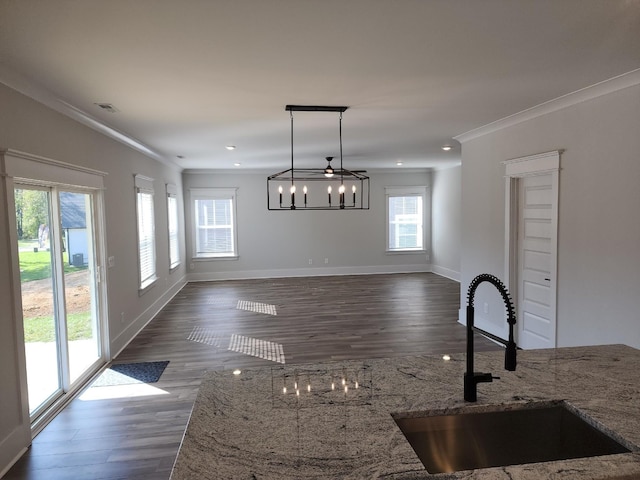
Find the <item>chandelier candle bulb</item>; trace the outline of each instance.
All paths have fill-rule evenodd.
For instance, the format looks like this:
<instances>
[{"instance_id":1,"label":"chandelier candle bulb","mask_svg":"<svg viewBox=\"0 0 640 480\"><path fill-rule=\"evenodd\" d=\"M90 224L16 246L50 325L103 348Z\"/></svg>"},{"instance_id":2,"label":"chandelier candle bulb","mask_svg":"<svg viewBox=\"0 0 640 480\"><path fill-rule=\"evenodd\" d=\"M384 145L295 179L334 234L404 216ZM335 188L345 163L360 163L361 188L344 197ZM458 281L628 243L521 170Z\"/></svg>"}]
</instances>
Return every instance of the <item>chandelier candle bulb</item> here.
<instances>
[{"instance_id":1,"label":"chandelier candle bulb","mask_svg":"<svg viewBox=\"0 0 640 480\"><path fill-rule=\"evenodd\" d=\"M345 196L345 188L344 184L341 184L339 188L339 196L340 208L343 209L344 209Z\"/></svg>"},{"instance_id":2,"label":"chandelier candle bulb","mask_svg":"<svg viewBox=\"0 0 640 480\"><path fill-rule=\"evenodd\" d=\"M332 187L329 185L327 189L328 193L328 198L329 206L331 206L331 199Z\"/></svg>"},{"instance_id":3,"label":"chandelier candle bulb","mask_svg":"<svg viewBox=\"0 0 640 480\"><path fill-rule=\"evenodd\" d=\"M353 198L353 203L355 207L356 199L356 185L354 185L352 186Z\"/></svg>"},{"instance_id":4,"label":"chandelier candle bulb","mask_svg":"<svg viewBox=\"0 0 640 480\"><path fill-rule=\"evenodd\" d=\"M291 209L295 209L295 195L296 189L295 185L292 185L290 190L291 196Z\"/></svg>"},{"instance_id":5,"label":"chandelier candle bulb","mask_svg":"<svg viewBox=\"0 0 640 480\"><path fill-rule=\"evenodd\" d=\"M282 201L283 187L280 185L278 188L279 196L279 201L281 207L282 205Z\"/></svg>"},{"instance_id":6,"label":"chandelier candle bulb","mask_svg":"<svg viewBox=\"0 0 640 480\"><path fill-rule=\"evenodd\" d=\"M304 199L304 204L306 208L307 202L307 187L305 184L303 187Z\"/></svg>"}]
</instances>

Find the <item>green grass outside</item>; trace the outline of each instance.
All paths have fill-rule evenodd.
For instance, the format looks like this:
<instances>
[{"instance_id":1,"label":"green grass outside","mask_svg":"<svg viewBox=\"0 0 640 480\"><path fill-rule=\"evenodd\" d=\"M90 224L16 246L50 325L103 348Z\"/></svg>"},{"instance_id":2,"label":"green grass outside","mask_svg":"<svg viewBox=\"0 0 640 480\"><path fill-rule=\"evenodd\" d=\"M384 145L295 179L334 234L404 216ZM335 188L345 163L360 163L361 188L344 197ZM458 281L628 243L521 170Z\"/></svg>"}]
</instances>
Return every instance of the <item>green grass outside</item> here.
<instances>
[{"instance_id":1,"label":"green grass outside","mask_svg":"<svg viewBox=\"0 0 640 480\"><path fill-rule=\"evenodd\" d=\"M55 336L53 325L53 317L34 317L34 318L24 318L24 335L26 343L39 342L54 342ZM85 313L69 314L67 317L67 333L69 341L88 339L92 338L91 315L89 311Z\"/></svg>"},{"instance_id":2,"label":"green grass outside","mask_svg":"<svg viewBox=\"0 0 640 480\"><path fill-rule=\"evenodd\" d=\"M21 279L23 283L52 277L51 276L51 261L50 252L46 251L32 252L34 251L20 251L19 256ZM68 264L66 251L63 256L65 274L88 269L85 267L75 267Z\"/></svg>"}]
</instances>

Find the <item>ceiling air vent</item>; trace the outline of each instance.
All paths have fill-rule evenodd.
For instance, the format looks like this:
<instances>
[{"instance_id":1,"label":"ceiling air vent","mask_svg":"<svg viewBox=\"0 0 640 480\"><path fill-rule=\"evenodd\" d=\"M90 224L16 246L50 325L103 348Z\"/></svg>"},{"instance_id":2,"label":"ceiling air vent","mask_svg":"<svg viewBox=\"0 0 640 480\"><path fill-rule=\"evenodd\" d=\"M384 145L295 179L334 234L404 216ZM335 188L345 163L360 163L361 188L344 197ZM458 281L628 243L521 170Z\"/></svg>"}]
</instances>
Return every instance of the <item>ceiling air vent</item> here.
<instances>
[{"instance_id":1,"label":"ceiling air vent","mask_svg":"<svg viewBox=\"0 0 640 480\"><path fill-rule=\"evenodd\" d=\"M119 111L119 110L115 108L112 104L108 103L95 103L95 105L107 112L111 113L115 113Z\"/></svg>"}]
</instances>

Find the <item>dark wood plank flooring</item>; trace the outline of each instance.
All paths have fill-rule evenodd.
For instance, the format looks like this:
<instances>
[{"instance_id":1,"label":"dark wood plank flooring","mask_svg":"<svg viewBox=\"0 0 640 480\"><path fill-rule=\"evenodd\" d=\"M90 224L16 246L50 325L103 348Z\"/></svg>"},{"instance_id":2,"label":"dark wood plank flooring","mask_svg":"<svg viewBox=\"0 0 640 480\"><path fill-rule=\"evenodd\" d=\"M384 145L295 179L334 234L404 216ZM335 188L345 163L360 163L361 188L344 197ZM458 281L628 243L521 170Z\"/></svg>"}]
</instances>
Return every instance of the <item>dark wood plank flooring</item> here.
<instances>
[{"instance_id":1,"label":"dark wood plank flooring","mask_svg":"<svg viewBox=\"0 0 640 480\"><path fill-rule=\"evenodd\" d=\"M282 345L287 364L410 355L460 353L465 351L465 328L457 323L460 293L458 283L437 275L421 273L385 275L295 278L196 283L188 284L121 353L114 363L170 360L169 365L158 382L151 385L156 395L88 400L86 395L73 400L34 440L31 448L7 474L4 479L73 480L168 480L203 373L208 370L258 367L273 365L272 361L228 350L232 334ZM476 335L476 350L493 350L500 347ZM253 302L242 306L250 310L238 309L238 301ZM262 313L274 307L277 315ZM92 387L92 391L99 389L119 387Z\"/></svg>"}]
</instances>

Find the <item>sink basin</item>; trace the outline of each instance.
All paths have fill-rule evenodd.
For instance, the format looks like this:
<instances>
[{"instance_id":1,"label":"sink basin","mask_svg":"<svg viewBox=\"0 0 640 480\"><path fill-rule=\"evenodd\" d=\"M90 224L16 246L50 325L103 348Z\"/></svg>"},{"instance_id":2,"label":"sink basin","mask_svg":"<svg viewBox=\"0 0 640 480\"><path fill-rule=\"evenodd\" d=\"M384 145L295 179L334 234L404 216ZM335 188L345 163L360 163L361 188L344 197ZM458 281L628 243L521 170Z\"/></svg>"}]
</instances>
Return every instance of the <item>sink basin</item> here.
<instances>
[{"instance_id":1,"label":"sink basin","mask_svg":"<svg viewBox=\"0 0 640 480\"><path fill-rule=\"evenodd\" d=\"M503 406L461 409L457 413L416 417L415 414L393 414L394 419L429 473L441 473L483 468L597 456L630 452L630 450L580 417L563 401L511 405L507 409Z\"/></svg>"}]
</instances>

